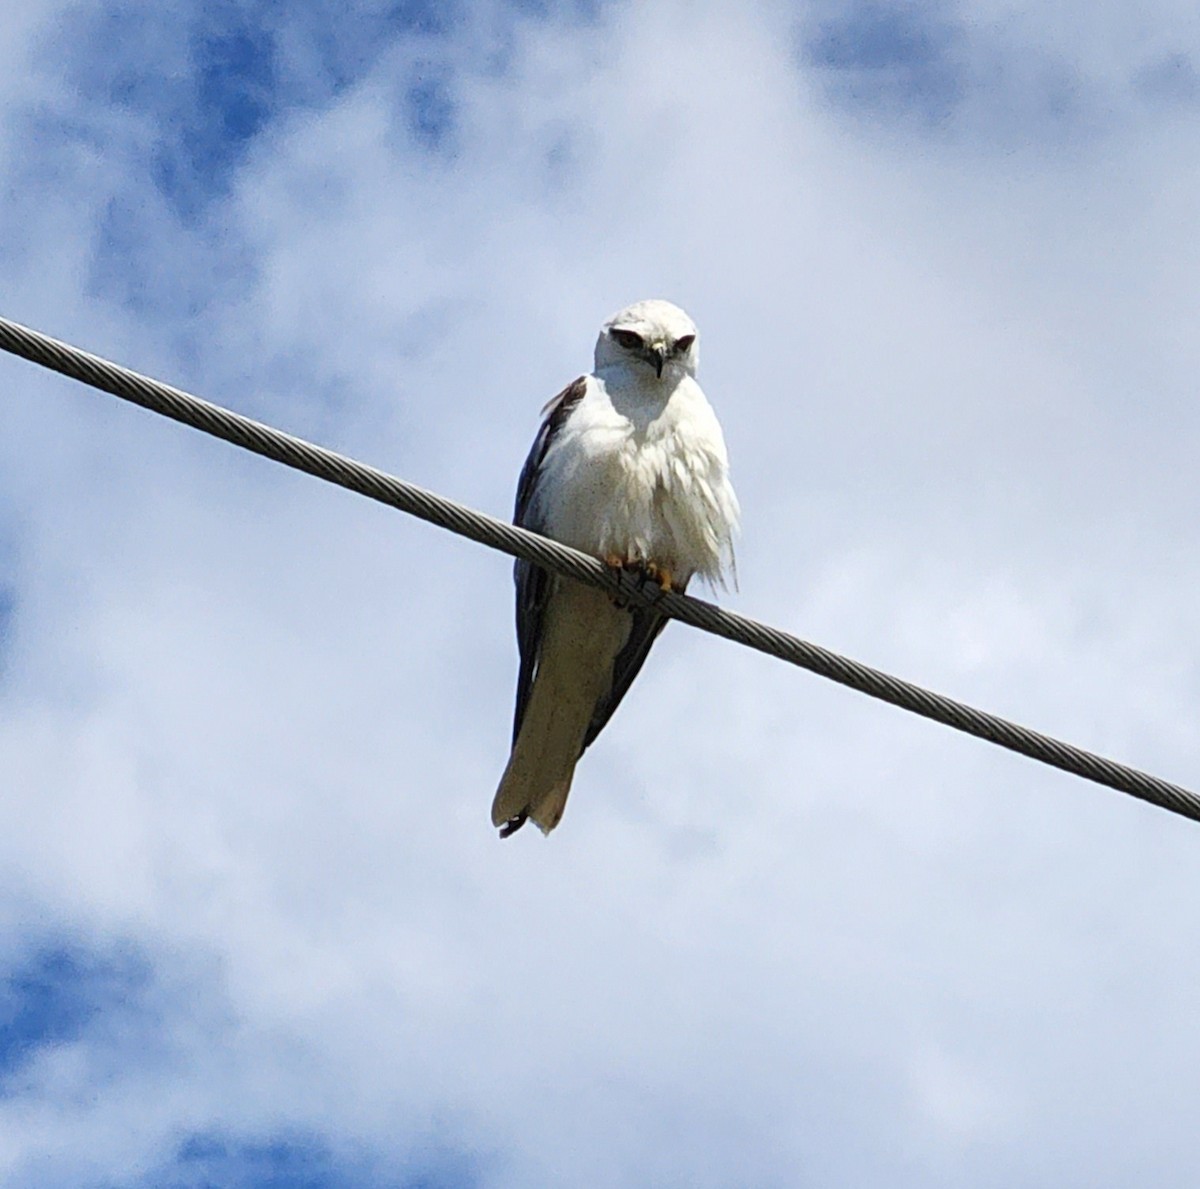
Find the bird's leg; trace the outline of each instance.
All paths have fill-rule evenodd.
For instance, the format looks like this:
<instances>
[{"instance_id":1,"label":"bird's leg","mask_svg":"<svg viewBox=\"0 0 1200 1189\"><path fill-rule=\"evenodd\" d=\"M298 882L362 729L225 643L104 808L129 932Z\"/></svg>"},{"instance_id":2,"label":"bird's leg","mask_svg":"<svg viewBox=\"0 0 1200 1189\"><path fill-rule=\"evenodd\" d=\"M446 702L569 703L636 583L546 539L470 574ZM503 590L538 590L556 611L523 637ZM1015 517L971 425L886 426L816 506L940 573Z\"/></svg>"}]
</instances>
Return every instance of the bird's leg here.
<instances>
[{"instance_id":1,"label":"bird's leg","mask_svg":"<svg viewBox=\"0 0 1200 1189\"><path fill-rule=\"evenodd\" d=\"M640 558L632 558L610 553L604 557L605 564L616 570L634 575L644 584L652 583L659 591L666 592L675 589L671 570ZM630 607L630 601L619 594L612 597L614 605L623 609Z\"/></svg>"},{"instance_id":2,"label":"bird's leg","mask_svg":"<svg viewBox=\"0 0 1200 1189\"><path fill-rule=\"evenodd\" d=\"M673 580L671 572L667 567L659 566L651 562L643 563L643 572L646 579L656 583L662 592L673 590Z\"/></svg>"},{"instance_id":3,"label":"bird's leg","mask_svg":"<svg viewBox=\"0 0 1200 1189\"><path fill-rule=\"evenodd\" d=\"M660 570L653 562L647 562L641 558L622 557L619 553L608 553L604 560L606 565L635 577L640 584L651 582L665 590L671 587L671 571ZM625 609L631 607L631 602L623 595L613 595L613 605Z\"/></svg>"},{"instance_id":4,"label":"bird's leg","mask_svg":"<svg viewBox=\"0 0 1200 1189\"><path fill-rule=\"evenodd\" d=\"M663 593L671 592L675 587L670 569L652 562L642 562L638 568L643 581L643 591L652 603L657 601Z\"/></svg>"},{"instance_id":5,"label":"bird's leg","mask_svg":"<svg viewBox=\"0 0 1200 1189\"><path fill-rule=\"evenodd\" d=\"M617 572L628 572L634 567L634 563L620 554L608 553L603 560L605 565ZM628 609L630 605L628 600L621 594L617 593L612 596L612 604L619 609Z\"/></svg>"}]
</instances>

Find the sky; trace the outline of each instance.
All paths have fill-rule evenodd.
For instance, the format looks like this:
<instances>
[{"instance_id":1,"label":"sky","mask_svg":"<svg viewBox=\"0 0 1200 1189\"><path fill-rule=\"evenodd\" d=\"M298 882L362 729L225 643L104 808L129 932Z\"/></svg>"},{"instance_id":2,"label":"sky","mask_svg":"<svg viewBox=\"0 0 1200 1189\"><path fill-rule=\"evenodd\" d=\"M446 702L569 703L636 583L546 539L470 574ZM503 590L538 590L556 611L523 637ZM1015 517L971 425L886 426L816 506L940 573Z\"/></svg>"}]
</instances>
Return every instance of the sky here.
<instances>
[{"instance_id":1,"label":"sky","mask_svg":"<svg viewBox=\"0 0 1200 1189\"><path fill-rule=\"evenodd\" d=\"M448 1189L523 1186L1191 1186L1195 1178L1200 906L1195 825L678 625L667 630L624 705L581 764L561 828L498 841L488 811L507 753L516 665L509 559L6 356L0 359L0 1181L42 1189ZM23 0L0 33L0 314L497 515L505 515L543 403L587 368L601 321L641 297L676 300L701 327L701 380L724 425L743 513L738 588L719 601L848 655L1190 787L1200 782L1196 307L1200 298L1200 27L1185 3L657 3L122 2Z\"/></svg>"}]
</instances>

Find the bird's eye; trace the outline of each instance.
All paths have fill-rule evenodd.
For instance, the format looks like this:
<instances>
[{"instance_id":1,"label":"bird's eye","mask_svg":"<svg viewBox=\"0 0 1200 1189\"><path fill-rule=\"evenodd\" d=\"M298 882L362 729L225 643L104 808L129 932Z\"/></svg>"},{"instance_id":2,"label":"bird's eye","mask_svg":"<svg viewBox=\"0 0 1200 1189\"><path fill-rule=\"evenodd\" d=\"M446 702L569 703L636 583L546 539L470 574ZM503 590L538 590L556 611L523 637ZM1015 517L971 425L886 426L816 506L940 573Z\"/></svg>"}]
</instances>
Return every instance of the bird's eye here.
<instances>
[{"instance_id":1,"label":"bird's eye","mask_svg":"<svg viewBox=\"0 0 1200 1189\"><path fill-rule=\"evenodd\" d=\"M676 351L681 354L688 352L695 341L695 334L690 334L681 337L676 342Z\"/></svg>"},{"instance_id":2,"label":"bird's eye","mask_svg":"<svg viewBox=\"0 0 1200 1189\"><path fill-rule=\"evenodd\" d=\"M638 333L628 330L613 328L611 332L613 338L621 347L627 350L641 350L644 346L643 338Z\"/></svg>"}]
</instances>

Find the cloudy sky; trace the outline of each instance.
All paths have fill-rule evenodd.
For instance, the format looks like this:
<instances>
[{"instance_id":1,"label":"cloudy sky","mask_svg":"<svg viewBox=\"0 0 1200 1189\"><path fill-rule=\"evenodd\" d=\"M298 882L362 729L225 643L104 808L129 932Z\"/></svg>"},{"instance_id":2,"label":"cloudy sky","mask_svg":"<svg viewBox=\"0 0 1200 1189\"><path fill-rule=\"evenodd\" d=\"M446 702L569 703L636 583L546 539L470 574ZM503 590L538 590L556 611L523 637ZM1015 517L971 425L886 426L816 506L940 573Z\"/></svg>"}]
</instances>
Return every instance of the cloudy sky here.
<instances>
[{"instance_id":1,"label":"cloudy sky","mask_svg":"<svg viewBox=\"0 0 1200 1189\"><path fill-rule=\"evenodd\" d=\"M506 755L516 663L507 559L7 357L0 359L0 1178L6 1186L114 1189L592 1186L1193 1186L1200 1150L1194 1119L1200 1067L1197 826L675 625L579 773L562 828L497 841L487 814ZM599 322L630 300L663 295L684 305L702 327L702 380L724 423L745 516L733 606L838 650L1192 787L1200 781L1198 300L1200 296L1200 26L1183 0L1110 3L518 3L18 0L0 32L0 313L502 516L546 398L588 367Z\"/></svg>"}]
</instances>

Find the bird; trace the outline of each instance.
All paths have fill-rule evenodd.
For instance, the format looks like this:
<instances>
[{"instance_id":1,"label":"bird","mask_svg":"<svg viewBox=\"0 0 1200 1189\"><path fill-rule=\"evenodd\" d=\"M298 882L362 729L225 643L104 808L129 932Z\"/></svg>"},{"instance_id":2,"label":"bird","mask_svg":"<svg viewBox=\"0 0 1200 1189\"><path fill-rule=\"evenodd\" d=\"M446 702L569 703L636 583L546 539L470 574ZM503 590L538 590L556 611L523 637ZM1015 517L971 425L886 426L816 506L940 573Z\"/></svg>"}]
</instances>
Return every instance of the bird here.
<instances>
[{"instance_id":1,"label":"bird","mask_svg":"<svg viewBox=\"0 0 1200 1189\"><path fill-rule=\"evenodd\" d=\"M700 337L692 319L672 302L656 299L633 303L604 322L596 342L593 371L576 379L542 408L543 419L518 481L513 523L578 549L667 590L683 593L695 575L717 590L735 572L734 543L740 516L721 427L696 378ZM667 621L651 607L627 605L608 593L518 559L514 570L519 660L511 752L492 805L492 823L508 838L530 819L548 835L562 818L577 762L612 717Z\"/></svg>"}]
</instances>

